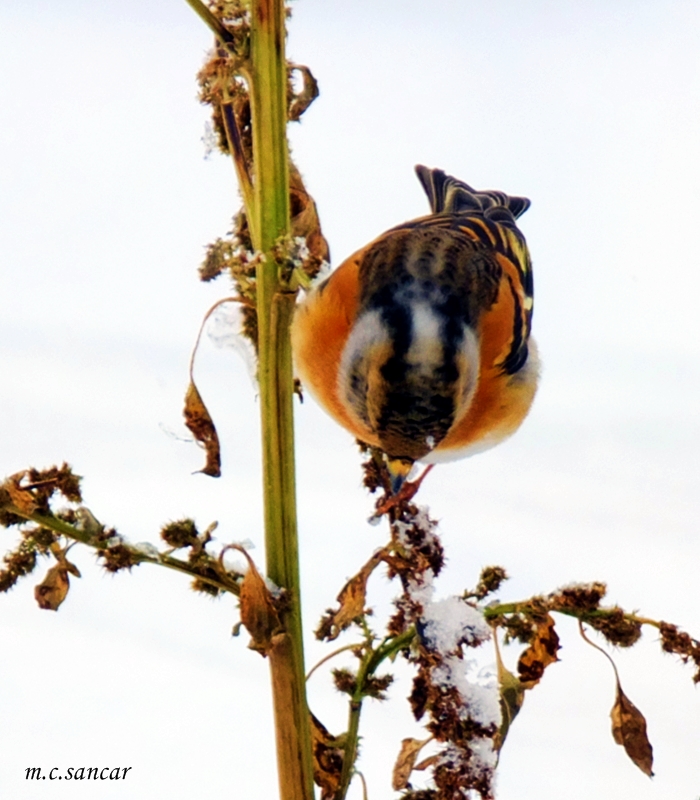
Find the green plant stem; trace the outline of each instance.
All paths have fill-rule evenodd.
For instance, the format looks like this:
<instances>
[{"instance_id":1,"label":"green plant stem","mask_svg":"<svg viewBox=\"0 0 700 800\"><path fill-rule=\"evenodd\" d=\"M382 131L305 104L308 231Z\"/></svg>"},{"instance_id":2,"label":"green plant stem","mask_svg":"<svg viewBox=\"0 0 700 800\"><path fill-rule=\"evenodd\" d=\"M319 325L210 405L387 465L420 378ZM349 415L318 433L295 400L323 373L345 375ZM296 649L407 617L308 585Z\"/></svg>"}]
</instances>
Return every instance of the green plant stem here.
<instances>
[{"instance_id":1,"label":"green plant stem","mask_svg":"<svg viewBox=\"0 0 700 800\"><path fill-rule=\"evenodd\" d=\"M197 569L187 562L164 553L154 556L147 554L128 542L123 540L122 545L127 548L134 560L134 564L149 563L180 572L204 582L222 591L231 593L236 596L240 595L240 587L235 576L231 575L231 580L218 580L206 575L202 575ZM106 542L97 540L94 534L76 527L56 517L38 513L27 514L20 509L13 505L7 505L3 508L9 512L22 517L42 527L98 550L108 549Z\"/></svg>"},{"instance_id":2,"label":"green plant stem","mask_svg":"<svg viewBox=\"0 0 700 800\"><path fill-rule=\"evenodd\" d=\"M335 800L344 800L354 773L354 767L358 752L359 738L359 728L363 698L356 699L354 696L350 702L349 706L348 729L346 735L346 742L343 754L343 764L338 789L335 796Z\"/></svg>"},{"instance_id":3,"label":"green plant stem","mask_svg":"<svg viewBox=\"0 0 700 800\"><path fill-rule=\"evenodd\" d=\"M225 46L231 46L235 43L233 37L221 22L201 0L186 0L187 3L210 29L221 43Z\"/></svg>"},{"instance_id":4,"label":"green plant stem","mask_svg":"<svg viewBox=\"0 0 700 800\"><path fill-rule=\"evenodd\" d=\"M250 75L249 87L252 119L254 182L254 205L252 215L256 249L266 255L258 267L256 276L259 358L258 372L263 446L263 476L267 573L274 583L286 589L290 603L282 621L286 634L269 654L276 733L279 786L281 800L313 800L313 768L309 714L306 702L296 512L293 411L293 378L289 329L296 296L280 291L278 269L272 251L277 241L290 233L288 152L286 134L287 112L287 73L285 55L285 12L283 0L254 0L251 4Z\"/></svg>"},{"instance_id":5,"label":"green plant stem","mask_svg":"<svg viewBox=\"0 0 700 800\"><path fill-rule=\"evenodd\" d=\"M349 703L348 728L345 737L345 743L341 775L334 800L344 800L352 778L355 771L354 766L357 758L359 741L359 727L363 701L366 695L366 683L374 674L383 661L409 646L416 635L415 627L411 626L408 630L397 636L382 642L379 647L374 650L368 650L362 660L356 678L356 688Z\"/></svg>"}]
</instances>

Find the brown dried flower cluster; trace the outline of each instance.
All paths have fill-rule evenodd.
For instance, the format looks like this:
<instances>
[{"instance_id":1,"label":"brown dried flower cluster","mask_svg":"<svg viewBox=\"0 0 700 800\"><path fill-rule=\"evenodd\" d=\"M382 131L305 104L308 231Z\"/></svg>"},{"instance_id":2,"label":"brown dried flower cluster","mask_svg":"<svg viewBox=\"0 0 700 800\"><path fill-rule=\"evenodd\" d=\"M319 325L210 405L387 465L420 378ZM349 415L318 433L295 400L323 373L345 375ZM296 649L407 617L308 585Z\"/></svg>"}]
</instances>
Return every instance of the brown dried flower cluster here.
<instances>
[{"instance_id":1,"label":"brown dried flower cluster","mask_svg":"<svg viewBox=\"0 0 700 800\"><path fill-rule=\"evenodd\" d=\"M35 589L35 597L41 608L56 610L66 598L70 587L69 575L80 577L79 570L65 557L72 544L82 543L96 550L98 559L106 571L115 573L145 562L157 564L194 576L193 589L217 596L223 590L239 595L242 575L226 569L219 558L207 552L206 547L211 540L212 525L200 535L192 520L183 520L165 525L162 536L171 549L162 553L149 543L131 544L115 530L100 523L86 507L74 505L81 502L80 479L67 464L43 470L29 469L12 475L0 484L0 519L5 527L15 526L19 529L20 541L16 548L5 555L0 573L0 592L9 591L20 578L31 573L37 565L39 555L55 560L43 580ZM54 511L51 506L56 497L72 503L74 507L65 507ZM172 550L189 548L187 562L171 556Z\"/></svg>"},{"instance_id":2,"label":"brown dried flower cluster","mask_svg":"<svg viewBox=\"0 0 700 800\"><path fill-rule=\"evenodd\" d=\"M28 519L51 515L51 502L55 495L71 502L81 502L80 477L75 475L66 463L59 467L55 466L45 470L31 468L8 477L0 486L0 524L5 527L20 526L21 540L16 548L3 557L4 568L0 572L0 592L9 591L20 578L31 573L37 565L37 555L46 556L57 552L54 547L58 537L48 529L36 524L27 526Z\"/></svg>"},{"instance_id":3,"label":"brown dried flower cluster","mask_svg":"<svg viewBox=\"0 0 700 800\"><path fill-rule=\"evenodd\" d=\"M676 626L670 623L665 622L661 622L659 627L660 631L661 643L662 649L666 652L678 655L684 663L692 662L697 669L692 680L696 683L700 683L700 642L681 630Z\"/></svg>"},{"instance_id":4,"label":"brown dried flower cluster","mask_svg":"<svg viewBox=\"0 0 700 800\"><path fill-rule=\"evenodd\" d=\"M556 612L575 617L585 622L598 631L607 641L616 646L627 647L634 645L641 636L642 621L618 607L605 607L601 605L607 590L605 584L600 582L595 582L588 584L575 584L564 587L545 596L536 596L522 602L500 605L485 610L491 624L506 631L506 641L513 640L530 643L537 629L538 622L551 612Z\"/></svg>"},{"instance_id":5,"label":"brown dried flower cluster","mask_svg":"<svg viewBox=\"0 0 700 800\"><path fill-rule=\"evenodd\" d=\"M432 601L432 582L444 565L444 552L436 533L436 524L425 511L409 503L393 511L392 532L393 553L387 560L390 575L399 577L404 591L395 602L397 610L388 627L393 634L414 625L419 635L412 648L404 650L403 655L418 668L409 700L416 720L429 719L426 728L443 748L432 762L432 774L436 789L405 795L415 800L418 796L444 800L466 795L469 790L475 791L483 798L493 797L492 781L496 760L494 738L498 731L498 721L474 699L465 695L463 648L475 647L490 637L479 611L462 598L452 598L451 621L436 620L433 611L439 604ZM459 618L460 603L467 615L460 629L455 629L455 620Z\"/></svg>"},{"instance_id":6,"label":"brown dried flower cluster","mask_svg":"<svg viewBox=\"0 0 700 800\"><path fill-rule=\"evenodd\" d=\"M5 554L3 558L4 567L0 572L0 592L7 592L15 585L18 579L31 573L35 568L37 561L37 551L39 547L36 541L31 537L26 537L20 543L16 549Z\"/></svg>"},{"instance_id":7,"label":"brown dried flower cluster","mask_svg":"<svg viewBox=\"0 0 700 800\"><path fill-rule=\"evenodd\" d=\"M238 173L244 184L251 186L254 179L252 124L249 91L249 8L239 0L228 2L211 2L208 7L220 23L226 43L218 42L198 74L199 100L210 107L217 150L233 158ZM231 231L207 247L206 256L200 268L200 279L208 281L227 271L231 277L238 296L243 305L243 334L249 338L257 350L257 323L255 303L255 275L259 260L250 235L246 208L236 215ZM277 257L282 273L292 261L310 281L329 260L329 247L322 234L316 205L306 190L300 173L290 161L290 207L292 242L279 244ZM288 63L287 99L289 121L298 121L319 93L315 78L306 66ZM299 259L294 242L299 239L305 242L304 255ZM300 77L300 89L294 89L293 75Z\"/></svg>"}]
</instances>

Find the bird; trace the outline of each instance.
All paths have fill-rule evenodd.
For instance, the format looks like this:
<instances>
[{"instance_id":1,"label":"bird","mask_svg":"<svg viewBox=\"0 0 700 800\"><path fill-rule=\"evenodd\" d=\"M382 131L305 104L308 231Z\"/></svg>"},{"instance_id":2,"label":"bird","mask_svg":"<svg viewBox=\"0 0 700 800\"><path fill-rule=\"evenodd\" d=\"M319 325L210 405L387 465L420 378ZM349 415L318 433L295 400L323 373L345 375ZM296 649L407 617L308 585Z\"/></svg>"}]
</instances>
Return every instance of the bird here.
<instances>
[{"instance_id":1,"label":"bird","mask_svg":"<svg viewBox=\"0 0 700 800\"><path fill-rule=\"evenodd\" d=\"M414 168L430 203L431 214L394 226L350 256L298 303L290 330L296 374L318 403L342 426L362 442L382 450L394 493L399 491L417 462L430 465L466 457L489 449L515 432L528 414L536 392L540 369L536 345L530 334L533 309L533 280L531 260L526 242L515 221L531 206L528 198L511 196L499 191L479 191L439 169L419 165Z\"/></svg>"}]
</instances>

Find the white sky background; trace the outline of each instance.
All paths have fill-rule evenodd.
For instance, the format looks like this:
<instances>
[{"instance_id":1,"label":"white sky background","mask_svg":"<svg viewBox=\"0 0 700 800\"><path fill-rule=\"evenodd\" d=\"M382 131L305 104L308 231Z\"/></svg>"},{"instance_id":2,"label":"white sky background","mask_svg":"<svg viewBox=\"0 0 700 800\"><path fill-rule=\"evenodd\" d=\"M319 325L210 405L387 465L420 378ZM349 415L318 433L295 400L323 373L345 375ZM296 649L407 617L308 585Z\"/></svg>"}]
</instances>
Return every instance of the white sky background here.
<instances>
[{"instance_id":1,"label":"white sky background","mask_svg":"<svg viewBox=\"0 0 700 800\"><path fill-rule=\"evenodd\" d=\"M534 410L516 438L488 453L436 469L420 493L440 524L450 562L437 586L445 595L475 584L481 566L502 563L512 576L499 596L516 600L573 581L606 580L611 601L700 633L698 518L700 353L698 227L700 171L700 8L695 2L358 2L299 0L290 29L289 56L313 68L322 95L291 134L295 158L319 207L335 264L385 229L428 210L412 165L438 166L473 185L527 195L534 203L520 222L533 254L536 288L534 328L545 367ZM238 203L232 167L219 155L204 161L203 133L207 112L197 105L194 77L211 37L184 2L37 2L0 5L0 373L0 474L67 460L83 475L86 506L133 541L155 540L162 522L190 514L203 527L216 518L221 541L251 538L263 560L257 414L253 388L239 356L205 343L196 373L222 437L224 477L217 481L191 473L203 463L199 449L178 440L189 353L203 312L228 289L225 282L203 286L195 275L205 244L226 231ZM189 592L185 578L146 566L110 578L78 547L71 552L83 573L57 615L39 610L33 601L33 576L0 600L0 788L12 798L274 797L276 790L266 663L228 634L237 617L232 599L212 601ZM700 700L689 669L660 654L655 635L616 658L626 692L646 715L655 752L655 780L645 778L612 740L608 715L614 692L612 671L601 655L579 641L575 625L563 619L561 660L528 697L501 756L499 800L613 798L695 800L700 793ZM373 504L360 487L359 460L351 440L309 400L298 410L300 523L307 630L387 532L365 524ZM417 734L405 704L406 682L392 688L390 704L368 704L361 762L373 798L390 797L389 774L401 737ZM133 766L126 783L94 786L24 782L26 766ZM334 733L343 730L345 706L322 675L311 682L312 707ZM376 576L371 591L383 608L396 589ZM324 655L309 633L309 663Z\"/></svg>"}]
</instances>

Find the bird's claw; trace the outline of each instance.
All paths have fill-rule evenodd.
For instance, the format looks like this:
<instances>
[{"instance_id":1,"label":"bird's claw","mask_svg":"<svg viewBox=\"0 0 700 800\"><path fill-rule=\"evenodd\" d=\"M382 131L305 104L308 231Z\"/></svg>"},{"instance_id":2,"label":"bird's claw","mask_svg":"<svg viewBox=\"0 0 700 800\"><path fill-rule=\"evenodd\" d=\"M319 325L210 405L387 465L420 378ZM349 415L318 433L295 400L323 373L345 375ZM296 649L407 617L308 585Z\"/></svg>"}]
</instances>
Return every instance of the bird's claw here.
<instances>
[{"instance_id":1,"label":"bird's claw","mask_svg":"<svg viewBox=\"0 0 700 800\"><path fill-rule=\"evenodd\" d=\"M427 466L418 478L414 481L405 481L397 493L391 494L386 494L378 503L375 511L369 521L375 521L394 508L399 508L410 502L417 493L423 481L434 465Z\"/></svg>"}]
</instances>

